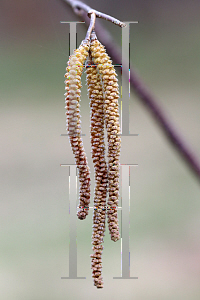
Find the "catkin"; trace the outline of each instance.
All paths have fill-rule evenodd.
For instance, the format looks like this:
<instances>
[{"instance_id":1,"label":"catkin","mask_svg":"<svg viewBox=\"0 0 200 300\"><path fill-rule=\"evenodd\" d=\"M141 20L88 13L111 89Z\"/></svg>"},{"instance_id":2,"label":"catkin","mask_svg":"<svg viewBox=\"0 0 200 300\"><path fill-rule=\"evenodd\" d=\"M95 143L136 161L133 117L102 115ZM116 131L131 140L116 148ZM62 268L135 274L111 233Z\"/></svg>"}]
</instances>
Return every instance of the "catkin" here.
<instances>
[{"instance_id":1,"label":"catkin","mask_svg":"<svg viewBox=\"0 0 200 300\"><path fill-rule=\"evenodd\" d=\"M67 91L65 94L66 97L65 100L66 105L67 125L68 134L71 146L79 172L80 189L79 190L79 210L77 215L80 220L85 219L88 214L90 199L90 171L85 151L83 146L83 142L81 136L80 104L81 86L81 77L83 69L83 65L88 55L89 47L89 42L83 41L78 49L74 50L74 52L69 58L68 65L66 69L67 73L65 75L65 90Z\"/></svg>"},{"instance_id":2,"label":"catkin","mask_svg":"<svg viewBox=\"0 0 200 300\"><path fill-rule=\"evenodd\" d=\"M116 241L120 238L117 214L117 210L119 198L119 189L120 151L121 145L118 102L119 94L116 73L109 57L106 52L104 47L97 39L93 30L90 41L84 40L76 51L70 56L66 70L65 79L65 87L66 91L65 96L68 135L79 173L80 188L79 193L79 210L77 214L79 219L85 219L88 214L90 199L90 171L81 136L80 104L81 86L81 77L84 63L88 57L86 69L86 77L90 102L91 114L91 125L90 125L92 157L94 165L95 173L94 207L93 216L93 224L92 243L93 254L91 254L91 262L92 276L94 280L94 285L98 288L103 288L102 265L103 240L105 229L106 212L107 210L108 226L112 241ZM106 161L105 156L104 123L107 131L108 151L108 164ZM107 190L110 195L106 204Z\"/></svg>"},{"instance_id":3,"label":"catkin","mask_svg":"<svg viewBox=\"0 0 200 300\"><path fill-rule=\"evenodd\" d=\"M119 113L118 100L119 96L118 85L116 76L117 76L111 61L105 50L104 46L97 40L95 33L92 33L91 38L91 44L90 49L93 60L97 67L102 83L104 102L103 108L104 110L105 123L107 131L108 149L108 176L109 192L109 196L107 204L107 212L109 232L113 241L117 241L120 238L118 221L117 214L117 210L119 198L119 179L120 161L119 163L120 155L121 141L120 134Z\"/></svg>"},{"instance_id":4,"label":"catkin","mask_svg":"<svg viewBox=\"0 0 200 300\"><path fill-rule=\"evenodd\" d=\"M86 75L88 90L88 95L90 100L91 116L91 123L90 127L91 137L92 157L94 165L95 171L95 183L94 200L93 223L93 230L92 239L93 249L94 253L91 255L92 261L91 259L92 276L94 279L94 285L98 288L103 288L102 273L101 275L102 265L102 258L101 258L103 247L101 244L103 243L103 238L105 230L106 207L107 185L107 166L105 158L104 128L104 115L103 104L104 106L103 92L101 82L99 75L97 71L97 67L92 64L91 57L86 68L87 77Z\"/></svg>"}]
</instances>

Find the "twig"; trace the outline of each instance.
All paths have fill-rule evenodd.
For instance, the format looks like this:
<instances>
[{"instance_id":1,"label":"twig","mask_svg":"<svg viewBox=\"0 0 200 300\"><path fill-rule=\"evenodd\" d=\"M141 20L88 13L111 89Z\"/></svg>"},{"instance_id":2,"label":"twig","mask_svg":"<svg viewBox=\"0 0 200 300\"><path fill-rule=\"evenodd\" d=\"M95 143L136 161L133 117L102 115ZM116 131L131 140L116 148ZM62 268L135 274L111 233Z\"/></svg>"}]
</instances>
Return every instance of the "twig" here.
<instances>
[{"instance_id":1,"label":"twig","mask_svg":"<svg viewBox=\"0 0 200 300\"><path fill-rule=\"evenodd\" d=\"M93 30L95 26L95 22L96 18L95 12L91 12L90 17L90 25L87 31L87 33L85 39L90 41L90 37Z\"/></svg>"},{"instance_id":2,"label":"twig","mask_svg":"<svg viewBox=\"0 0 200 300\"><path fill-rule=\"evenodd\" d=\"M192 152L192 151L185 141L183 141L169 120L166 116L164 112L158 104L154 97L145 85L132 68L130 68L130 84L134 91L138 96L142 102L148 109L154 119L157 123L162 132L166 138L172 145L177 152L182 158L187 165L196 177L200 183L200 164L198 160ZM112 37L106 29L97 22L95 25L95 30L100 41L106 48L109 55L117 64L121 64L121 54L119 46L113 41ZM79 1L67 0L63 0L73 7L84 9L82 11L76 12L85 22L88 26L88 18L87 14L89 9L91 8ZM125 74L129 79L129 74Z\"/></svg>"},{"instance_id":3,"label":"twig","mask_svg":"<svg viewBox=\"0 0 200 300\"><path fill-rule=\"evenodd\" d=\"M76 0L63 0L66 2L73 8L75 13L79 15L82 15L83 11L84 11L89 15L94 12L97 18L102 18L115 24L121 27L126 27L126 24L106 14L100 12L93 9L89 6L80 1Z\"/></svg>"}]
</instances>

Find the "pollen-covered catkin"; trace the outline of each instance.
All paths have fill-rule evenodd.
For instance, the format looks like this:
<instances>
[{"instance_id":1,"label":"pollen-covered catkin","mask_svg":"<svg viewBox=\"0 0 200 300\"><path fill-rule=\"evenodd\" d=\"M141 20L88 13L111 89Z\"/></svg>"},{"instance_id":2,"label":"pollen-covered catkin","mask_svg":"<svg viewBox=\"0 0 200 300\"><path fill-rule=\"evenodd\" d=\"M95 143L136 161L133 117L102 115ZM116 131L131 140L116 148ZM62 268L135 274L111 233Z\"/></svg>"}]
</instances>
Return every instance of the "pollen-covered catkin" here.
<instances>
[{"instance_id":1,"label":"pollen-covered catkin","mask_svg":"<svg viewBox=\"0 0 200 300\"><path fill-rule=\"evenodd\" d=\"M70 56L66 70L65 79L66 77L65 84L66 95L65 101L66 105L67 125L68 134L71 146L75 159L76 164L79 171L80 190L79 191L79 210L77 214L79 219L85 219L88 214L90 199L90 171L85 151L83 146L83 142L81 137L81 133L80 106L81 85L81 77L83 69L83 65L88 55L89 47L89 42L83 41L78 49L74 50L74 53Z\"/></svg>"},{"instance_id":2,"label":"pollen-covered catkin","mask_svg":"<svg viewBox=\"0 0 200 300\"><path fill-rule=\"evenodd\" d=\"M94 285L98 288L103 288L102 273L102 260L101 256L103 248L102 244L105 230L106 207L107 185L107 166L105 158L104 128L104 114L103 107L104 103L102 87L101 82L99 75L97 71L97 67L93 65L91 59L87 61L88 66L86 68L87 77L86 75L88 89L88 93L90 101L91 115L91 123L90 127L91 137L92 157L94 165L95 171L95 182L94 201L93 224L93 230L92 239L93 249L94 253L91 255L92 261L91 259L92 276L94 279Z\"/></svg>"},{"instance_id":3,"label":"pollen-covered catkin","mask_svg":"<svg viewBox=\"0 0 200 300\"><path fill-rule=\"evenodd\" d=\"M91 39L91 45L90 47L91 55L95 64L97 64L97 69L99 73L101 78L103 91L104 101L104 109L105 123L107 131L108 147L108 176L109 192L108 207L107 211L109 232L113 241L116 241L120 239L118 220L117 215L117 211L119 195L119 185L120 157L121 141L120 134L119 113L118 100L119 96L118 85L116 76L117 76L111 61L105 50L104 46L97 40L96 35L92 32Z\"/></svg>"}]
</instances>

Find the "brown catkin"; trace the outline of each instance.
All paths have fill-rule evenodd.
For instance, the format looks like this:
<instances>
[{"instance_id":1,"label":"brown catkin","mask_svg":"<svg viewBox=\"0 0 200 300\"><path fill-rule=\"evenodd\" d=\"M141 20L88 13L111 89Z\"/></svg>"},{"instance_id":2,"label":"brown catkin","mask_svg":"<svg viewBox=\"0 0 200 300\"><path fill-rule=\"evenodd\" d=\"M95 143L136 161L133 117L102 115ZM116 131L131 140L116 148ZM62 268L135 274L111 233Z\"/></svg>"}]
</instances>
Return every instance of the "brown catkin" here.
<instances>
[{"instance_id":1,"label":"brown catkin","mask_svg":"<svg viewBox=\"0 0 200 300\"><path fill-rule=\"evenodd\" d=\"M116 76L117 76L111 61L105 50L104 46L97 40L96 35L92 32L91 39L91 45L90 47L91 55L95 64L97 65L97 69L100 75L102 84L104 100L104 106L103 104L104 111L105 123L107 131L108 147L108 174L109 194L109 198L107 204L107 211L109 232L113 241L117 241L120 238L118 221L117 214L117 210L119 198L119 187L120 155L121 141L120 134L119 113L118 100L119 96L119 92L117 80Z\"/></svg>"},{"instance_id":2,"label":"brown catkin","mask_svg":"<svg viewBox=\"0 0 200 300\"><path fill-rule=\"evenodd\" d=\"M92 64L91 57L88 61L88 65L86 68L87 77L86 75L88 89L88 93L90 101L91 115L91 123L90 127L91 137L92 157L94 165L95 171L95 182L94 201L93 224L93 230L92 239L93 249L94 253L91 255L92 261L91 259L92 276L94 279L94 285L98 288L103 288L102 273L101 275L102 266L102 262L101 257L103 248L102 244L105 230L106 206L107 186L107 166L105 158L104 128L104 115L103 104L104 106L103 92L101 82L99 75L97 71L97 67Z\"/></svg>"},{"instance_id":3,"label":"brown catkin","mask_svg":"<svg viewBox=\"0 0 200 300\"><path fill-rule=\"evenodd\" d=\"M81 133L80 106L81 85L81 77L83 69L83 65L88 55L89 47L89 41L83 41L78 49L74 50L74 53L70 56L66 70L67 72L65 75L65 90L67 91L65 94L66 97L65 100L66 105L67 125L68 134L71 146L79 172L80 189L79 190L79 210L77 215L80 220L85 219L88 214L90 199L90 171L85 151L83 146L83 142L81 137Z\"/></svg>"}]
</instances>

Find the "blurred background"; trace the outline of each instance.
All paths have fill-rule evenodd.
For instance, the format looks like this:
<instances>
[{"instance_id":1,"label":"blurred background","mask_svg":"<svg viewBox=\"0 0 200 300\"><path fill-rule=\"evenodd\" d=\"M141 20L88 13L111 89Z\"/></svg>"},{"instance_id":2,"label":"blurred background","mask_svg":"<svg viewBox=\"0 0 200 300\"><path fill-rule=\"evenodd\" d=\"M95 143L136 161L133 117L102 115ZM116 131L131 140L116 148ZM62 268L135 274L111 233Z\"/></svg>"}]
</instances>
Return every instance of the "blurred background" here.
<instances>
[{"instance_id":1,"label":"blurred background","mask_svg":"<svg viewBox=\"0 0 200 300\"><path fill-rule=\"evenodd\" d=\"M0 95L1 109L0 126L1 130L0 163L1 200L0 205L0 298L6 300L23 300L104 299L130 299L177 300L200 299L200 188L199 183L165 138L145 108L131 90L130 109L130 133L139 133L137 137L122 137L121 164L139 164L130 169L130 275L140 277L136 280L114 280L113 277L121 276L121 244L110 241L107 227L104 245L103 258L103 267L104 289L98 290L93 285L90 266L92 223L92 210L85 221L77 220L78 276L87 276L86 280L61 280L61 276L69 276L69 216L68 181L69 169L60 165L74 162L68 138L60 135L66 133L64 101L64 74L69 55L69 24L60 24L60 21L79 21L70 8L59 0L0 0ZM188 143L199 160L200 154L200 140L199 136L200 120L200 21L199 17L200 1L158 1L134 1L88 0L87 4L96 9L111 15L123 21L139 21L139 24L132 24L130 28L131 56L131 64L150 89L183 139ZM93 167L90 151L89 119L90 113L84 74L81 107L83 140L93 178ZM106 21L99 20L109 30L118 45L121 45L121 29ZM85 36L86 30L83 24L77 25L78 45ZM92 196L94 187L92 180Z\"/></svg>"}]
</instances>

